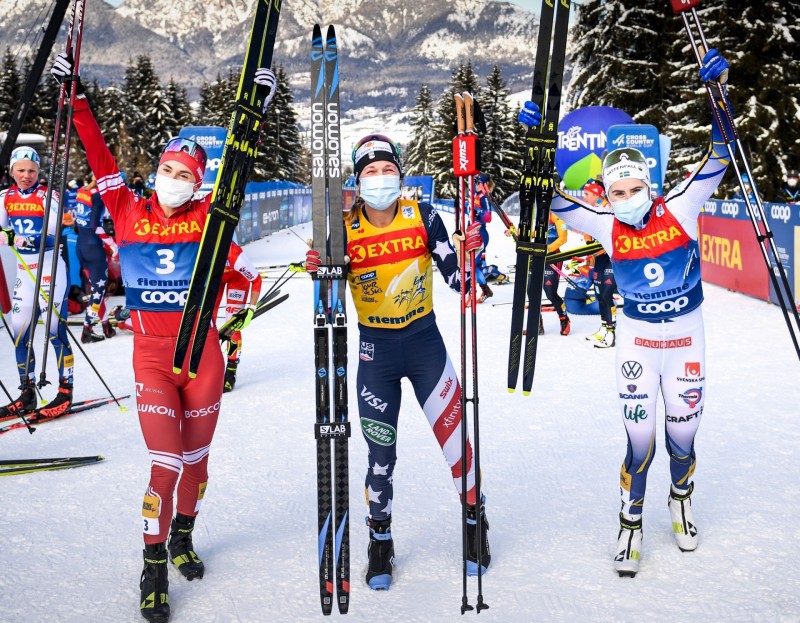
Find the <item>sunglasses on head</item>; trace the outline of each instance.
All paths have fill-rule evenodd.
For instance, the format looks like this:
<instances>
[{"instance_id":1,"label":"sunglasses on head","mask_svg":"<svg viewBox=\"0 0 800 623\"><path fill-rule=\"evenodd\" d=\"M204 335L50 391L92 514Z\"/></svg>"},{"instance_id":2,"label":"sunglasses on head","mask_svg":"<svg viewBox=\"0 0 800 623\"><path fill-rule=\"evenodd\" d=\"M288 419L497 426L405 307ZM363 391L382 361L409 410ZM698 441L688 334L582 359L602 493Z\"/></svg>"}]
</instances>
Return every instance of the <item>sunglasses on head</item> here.
<instances>
[{"instance_id":1,"label":"sunglasses on head","mask_svg":"<svg viewBox=\"0 0 800 623\"><path fill-rule=\"evenodd\" d=\"M177 137L170 140L166 145L163 151L164 154L172 152L185 152L196 160L205 168L207 160L207 155L203 147L195 141L191 139L181 137Z\"/></svg>"}]
</instances>

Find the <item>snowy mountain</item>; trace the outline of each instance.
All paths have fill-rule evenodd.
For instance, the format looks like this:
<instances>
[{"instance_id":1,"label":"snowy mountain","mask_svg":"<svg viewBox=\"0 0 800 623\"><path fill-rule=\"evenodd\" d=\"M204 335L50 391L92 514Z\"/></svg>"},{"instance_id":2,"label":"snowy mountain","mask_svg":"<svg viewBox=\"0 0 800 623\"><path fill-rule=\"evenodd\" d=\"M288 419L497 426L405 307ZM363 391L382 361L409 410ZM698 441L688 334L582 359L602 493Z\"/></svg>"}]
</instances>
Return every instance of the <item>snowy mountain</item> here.
<instances>
[{"instance_id":1,"label":"snowy mountain","mask_svg":"<svg viewBox=\"0 0 800 623\"><path fill-rule=\"evenodd\" d=\"M513 91L528 81L527 75L532 71L532 50L538 22L532 13L511 4L481 0L394 0L390 11L381 0L284 0L274 64L283 64L290 75L298 97L305 98L308 88L308 46L313 23L336 24L341 56L343 104L371 105L383 109L400 109L410 106L423 81L436 93L440 93L458 63L471 59L479 76L486 76L495 63L500 66ZM131 57L145 53L151 56L157 73L166 81L171 75L194 95L202 80L214 80L218 74L226 75L229 67L241 62L252 13L252 0L186 0L177 5L169 0L127 0L115 9L104 2L94 2L88 12L83 52L83 74L104 83L123 80L125 67ZM46 1L36 0L23 6L13 0L0 0L0 28L4 33L4 43L13 47L22 43Z\"/></svg>"}]
</instances>

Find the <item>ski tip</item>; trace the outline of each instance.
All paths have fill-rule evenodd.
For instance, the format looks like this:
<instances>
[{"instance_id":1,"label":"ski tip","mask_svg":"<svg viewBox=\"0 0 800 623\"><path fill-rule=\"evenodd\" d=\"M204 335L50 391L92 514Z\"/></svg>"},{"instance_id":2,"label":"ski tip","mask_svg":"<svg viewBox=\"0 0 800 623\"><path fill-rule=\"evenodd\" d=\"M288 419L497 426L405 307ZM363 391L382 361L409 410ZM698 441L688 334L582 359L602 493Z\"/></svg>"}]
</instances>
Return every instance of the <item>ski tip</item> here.
<instances>
[{"instance_id":1,"label":"ski tip","mask_svg":"<svg viewBox=\"0 0 800 623\"><path fill-rule=\"evenodd\" d=\"M508 387L507 389L508 393L512 393L511 394L515 393L515 389L517 388L512 387Z\"/></svg>"},{"instance_id":2,"label":"ski tip","mask_svg":"<svg viewBox=\"0 0 800 623\"><path fill-rule=\"evenodd\" d=\"M327 31L326 35L326 39L330 41L331 40L336 38L334 25L329 25Z\"/></svg>"},{"instance_id":3,"label":"ski tip","mask_svg":"<svg viewBox=\"0 0 800 623\"><path fill-rule=\"evenodd\" d=\"M182 371L183 370L179 367L173 366L173 373L177 375L180 375Z\"/></svg>"},{"instance_id":4,"label":"ski tip","mask_svg":"<svg viewBox=\"0 0 800 623\"><path fill-rule=\"evenodd\" d=\"M188 374L189 378L192 379L196 378L197 377L197 373L196 371L192 372L191 369Z\"/></svg>"},{"instance_id":5,"label":"ski tip","mask_svg":"<svg viewBox=\"0 0 800 623\"><path fill-rule=\"evenodd\" d=\"M523 395L525 396L529 396L531 393L531 391L529 390L523 390Z\"/></svg>"}]
</instances>

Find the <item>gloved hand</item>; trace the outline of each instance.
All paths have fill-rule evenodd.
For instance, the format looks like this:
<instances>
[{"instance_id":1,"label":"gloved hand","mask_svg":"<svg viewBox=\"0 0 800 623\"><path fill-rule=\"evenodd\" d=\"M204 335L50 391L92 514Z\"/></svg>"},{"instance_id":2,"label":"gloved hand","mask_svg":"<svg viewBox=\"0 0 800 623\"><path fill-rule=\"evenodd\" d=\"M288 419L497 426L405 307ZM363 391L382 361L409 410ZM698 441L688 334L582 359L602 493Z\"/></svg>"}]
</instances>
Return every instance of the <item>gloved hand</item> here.
<instances>
[{"instance_id":1,"label":"gloved hand","mask_svg":"<svg viewBox=\"0 0 800 623\"><path fill-rule=\"evenodd\" d=\"M256 70L254 82L259 85L268 87L268 91L263 104L263 112L265 113L274 96L276 89L276 78L274 72L269 68L263 68L263 67Z\"/></svg>"},{"instance_id":2,"label":"gloved hand","mask_svg":"<svg viewBox=\"0 0 800 623\"><path fill-rule=\"evenodd\" d=\"M119 256L119 248L117 244L113 240L109 238L109 242L106 242L106 246L110 249L112 258L115 259Z\"/></svg>"},{"instance_id":3,"label":"gloved hand","mask_svg":"<svg viewBox=\"0 0 800 623\"><path fill-rule=\"evenodd\" d=\"M530 127L537 127L541 124L542 118L539 107L534 103L530 101L526 101L518 116L518 121Z\"/></svg>"},{"instance_id":4,"label":"gloved hand","mask_svg":"<svg viewBox=\"0 0 800 623\"><path fill-rule=\"evenodd\" d=\"M19 235L15 235L13 239L13 245L18 249L28 249L35 248L35 244L33 239L29 237Z\"/></svg>"},{"instance_id":5,"label":"gloved hand","mask_svg":"<svg viewBox=\"0 0 800 623\"><path fill-rule=\"evenodd\" d=\"M253 318L255 310L254 306L248 304L247 306L232 316L231 321L228 332L232 334L245 328L249 325Z\"/></svg>"},{"instance_id":6,"label":"gloved hand","mask_svg":"<svg viewBox=\"0 0 800 623\"><path fill-rule=\"evenodd\" d=\"M9 246L13 245L14 234L12 230L4 230L0 229L0 246Z\"/></svg>"},{"instance_id":7,"label":"gloved hand","mask_svg":"<svg viewBox=\"0 0 800 623\"><path fill-rule=\"evenodd\" d=\"M467 227L465 238L465 249L467 253L474 253L480 251L483 247L483 241L481 235L481 224L476 222Z\"/></svg>"},{"instance_id":8,"label":"gloved hand","mask_svg":"<svg viewBox=\"0 0 800 623\"><path fill-rule=\"evenodd\" d=\"M71 56L65 52L61 52L57 57L50 71L50 72L53 77L59 84L63 84L73 73L74 62ZM78 75L77 79L76 94L81 95L85 94L85 90Z\"/></svg>"},{"instance_id":9,"label":"gloved hand","mask_svg":"<svg viewBox=\"0 0 800 623\"><path fill-rule=\"evenodd\" d=\"M729 65L725 58L715 49L711 47L703 57L703 64L699 71L700 78L704 81L708 82L713 81L718 81L723 84L727 82Z\"/></svg>"},{"instance_id":10,"label":"gloved hand","mask_svg":"<svg viewBox=\"0 0 800 623\"><path fill-rule=\"evenodd\" d=\"M306 254L305 270L309 273L316 273L318 269L322 264L322 260L319 252L313 249L309 249Z\"/></svg>"}]
</instances>

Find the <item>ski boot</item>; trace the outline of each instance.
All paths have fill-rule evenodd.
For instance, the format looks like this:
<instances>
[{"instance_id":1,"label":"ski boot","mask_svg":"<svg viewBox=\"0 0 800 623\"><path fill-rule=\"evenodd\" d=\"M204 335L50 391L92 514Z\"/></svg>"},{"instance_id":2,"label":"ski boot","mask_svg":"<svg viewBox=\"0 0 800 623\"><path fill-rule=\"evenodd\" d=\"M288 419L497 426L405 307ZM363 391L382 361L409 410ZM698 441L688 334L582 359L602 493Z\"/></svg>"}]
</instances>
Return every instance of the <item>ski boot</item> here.
<instances>
[{"instance_id":1,"label":"ski boot","mask_svg":"<svg viewBox=\"0 0 800 623\"><path fill-rule=\"evenodd\" d=\"M493 292L487 284L480 285L482 295L478 298L477 303L483 303L487 299L493 296Z\"/></svg>"},{"instance_id":2,"label":"ski boot","mask_svg":"<svg viewBox=\"0 0 800 623\"><path fill-rule=\"evenodd\" d=\"M500 274L496 277L495 282L498 285L502 285L508 283L510 280L508 276L504 273L498 273Z\"/></svg>"},{"instance_id":3,"label":"ski boot","mask_svg":"<svg viewBox=\"0 0 800 623\"><path fill-rule=\"evenodd\" d=\"M116 331L112 325L111 325L110 321L107 320L102 322L102 331L105 338L111 338L116 335Z\"/></svg>"},{"instance_id":4,"label":"ski boot","mask_svg":"<svg viewBox=\"0 0 800 623\"><path fill-rule=\"evenodd\" d=\"M485 499L483 497L479 512L475 505L467 505L466 515L467 529L467 576L478 576L477 535L480 530L481 542L481 563L480 574L484 575L490 566L491 560L491 554L488 539L488 534L489 526L484 507ZM481 516L478 521L478 514Z\"/></svg>"},{"instance_id":5,"label":"ski boot","mask_svg":"<svg viewBox=\"0 0 800 623\"><path fill-rule=\"evenodd\" d=\"M19 397L8 405L0 407L0 418L4 418L26 413L35 410L37 403L35 385L34 381L30 379L22 382L19 388L22 391Z\"/></svg>"},{"instance_id":6,"label":"ski boot","mask_svg":"<svg viewBox=\"0 0 800 623\"><path fill-rule=\"evenodd\" d=\"M680 550L684 552L696 550L698 543L697 529L693 514L691 500L691 495L693 491L693 484L692 482L687 490L676 490L674 486L671 486L668 502L675 539Z\"/></svg>"},{"instance_id":7,"label":"ski boot","mask_svg":"<svg viewBox=\"0 0 800 623\"><path fill-rule=\"evenodd\" d=\"M170 616L170 611L168 591L167 553L164 542L152 545L146 545L143 552L144 566L140 582L141 597L140 610L143 617L152 623L167 623Z\"/></svg>"},{"instance_id":8,"label":"ski boot","mask_svg":"<svg viewBox=\"0 0 800 623\"><path fill-rule=\"evenodd\" d=\"M606 330L601 339L597 341L594 345L595 348L610 348L615 347L615 327L611 325L607 325Z\"/></svg>"},{"instance_id":9,"label":"ski boot","mask_svg":"<svg viewBox=\"0 0 800 623\"><path fill-rule=\"evenodd\" d=\"M384 520L375 520L368 517L367 524L370 530L370 540L368 548L368 568L366 576L367 583L372 590L389 590L391 585L394 556L393 540L391 534L391 517Z\"/></svg>"},{"instance_id":10,"label":"ski boot","mask_svg":"<svg viewBox=\"0 0 800 623\"><path fill-rule=\"evenodd\" d=\"M568 316L565 312L564 314L559 316L560 326L560 333L563 337L570 333L570 321Z\"/></svg>"},{"instance_id":11,"label":"ski boot","mask_svg":"<svg viewBox=\"0 0 800 623\"><path fill-rule=\"evenodd\" d=\"M91 324L84 324L81 336L81 343L86 344L99 342L105 340L105 335L99 326L95 323Z\"/></svg>"},{"instance_id":12,"label":"ski boot","mask_svg":"<svg viewBox=\"0 0 800 623\"><path fill-rule=\"evenodd\" d=\"M40 417L47 419L62 415L68 411L72 405L73 383L63 380L59 384L59 388L56 397L49 403L37 411Z\"/></svg>"},{"instance_id":13,"label":"ski boot","mask_svg":"<svg viewBox=\"0 0 800 623\"><path fill-rule=\"evenodd\" d=\"M224 381L223 393L231 392L235 387L238 364L238 360L228 360L227 363Z\"/></svg>"},{"instance_id":14,"label":"ski boot","mask_svg":"<svg viewBox=\"0 0 800 623\"><path fill-rule=\"evenodd\" d=\"M594 333L585 337L585 341L596 342L601 341L607 330L607 323L602 321L601 327Z\"/></svg>"},{"instance_id":15,"label":"ski boot","mask_svg":"<svg viewBox=\"0 0 800 623\"><path fill-rule=\"evenodd\" d=\"M615 568L620 577L634 577L639 569L641 553L641 548L643 536L641 515L637 516L629 516L626 518L624 514L620 512L620 527L616 549L615 562Z\"/></svg>"},{"instance_id":16,"label":"ski boot","mask_svg":"<svg viewBox=\"0 0 800 623\"><path fill-rule=\"evenodd\" d=\"M192 535L196 518L177 513L172 522L171 527L168 547L170 559L187 580L191 581L196 578L202 579L204 572L204 565L193 550Z\"/></svg>"}]
</instances>

